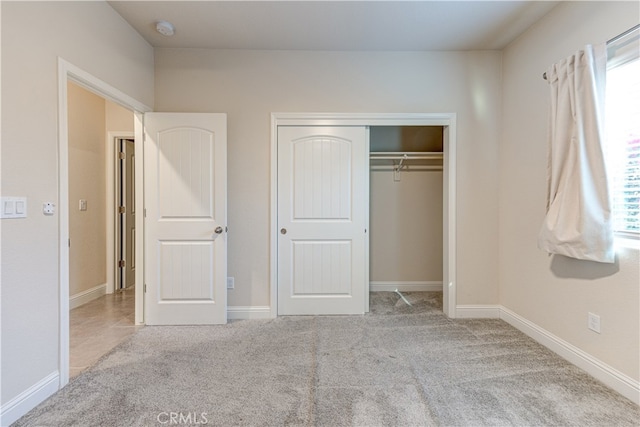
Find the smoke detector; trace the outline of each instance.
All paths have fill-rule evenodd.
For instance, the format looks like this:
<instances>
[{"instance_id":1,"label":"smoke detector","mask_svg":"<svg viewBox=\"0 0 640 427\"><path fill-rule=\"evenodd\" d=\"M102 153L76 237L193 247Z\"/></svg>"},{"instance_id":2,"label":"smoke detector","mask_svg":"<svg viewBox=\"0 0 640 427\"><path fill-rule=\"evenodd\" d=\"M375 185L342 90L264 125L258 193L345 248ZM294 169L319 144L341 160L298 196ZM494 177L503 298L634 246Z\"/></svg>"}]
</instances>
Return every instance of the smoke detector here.
<instances>
[{"instance_id":1,"label":"smoke detector","mask_svg":"<svg viewBox=\"0 0 640 427\"><path fill-rule=\"evenodd\" d=\"M165 36L170 36L174 35L175 31L175 29L173 25L169 22L165 21L158 21L156 24L156 31L161 34Z\"/></svg>"}]
</instances>

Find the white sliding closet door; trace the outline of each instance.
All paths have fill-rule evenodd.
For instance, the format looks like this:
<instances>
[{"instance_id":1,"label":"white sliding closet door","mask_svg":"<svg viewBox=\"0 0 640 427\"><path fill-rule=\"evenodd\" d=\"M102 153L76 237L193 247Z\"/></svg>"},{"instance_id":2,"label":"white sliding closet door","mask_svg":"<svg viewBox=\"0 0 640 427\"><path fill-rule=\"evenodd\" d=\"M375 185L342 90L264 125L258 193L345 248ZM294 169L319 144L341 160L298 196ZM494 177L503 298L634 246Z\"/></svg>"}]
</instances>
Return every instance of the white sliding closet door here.
<instances>
[{"instance_id":1,"label":"white sliding closet door","mask_svg":"<svg viewBox=\"0 0 640 427\"><path fill-rule=\"evenodd\" d=\"M305 126L278 126L278 315L330 314L363 314L366 310L368 299L368 196L369 192L368 129L362 126L309 127Z\"/></svg>"}]
</instances>

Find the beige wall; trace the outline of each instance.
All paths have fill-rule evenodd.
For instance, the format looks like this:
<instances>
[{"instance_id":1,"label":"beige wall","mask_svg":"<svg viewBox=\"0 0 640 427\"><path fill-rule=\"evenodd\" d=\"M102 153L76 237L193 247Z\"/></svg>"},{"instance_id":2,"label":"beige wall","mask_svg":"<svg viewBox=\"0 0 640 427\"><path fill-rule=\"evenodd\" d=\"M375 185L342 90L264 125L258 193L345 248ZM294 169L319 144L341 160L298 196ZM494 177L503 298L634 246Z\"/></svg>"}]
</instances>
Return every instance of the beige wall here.
<instances>
[{"instance_id":1,"label":"beige wall","mask_svg":"<svg viewBox=\"0 0 640 427\"><path fill-rule=\"evenodd\" d=\"M443 275L443 223L442 219L443 177L441 171L405 170L400 173L400 181L394 181L394 173L392 169L381 170L373 169L370 174L370 281L394 282L399 281L416 281L441 282Z\"/></svg>"},{"instance_id":2,"label":"beige wall","mask_svg":"<svg viewBox=\"0 0 640 427\"><path fill-rule=\"evenodd\" d=\"M109 101L106 101L105 106L105 112L106 128L107 132L127 132L134 133L134 117L133 112L121 106Z\"/></svg>"},{"instance_id":3,"label":"beige wall","mask_svg":"<svg viewBox=\"0 0 640 427\"><path fill-rule=\"evenodd\" d=\"M537 233L544 217L546 190L546 138L549 88L541 76L548 66L569 55L586 44L603 42L638 23L640 11L638 2L564 2L504 51L503 62L503 130L500 155L500 304L634 379L639 380L640 295L639 262L638 250L619 249L615 265L573 260L562 257L549 257L536 246ZM587 312L601 315L602 333L598 334L587 329Z\"/></svg>"},{"instance_id":4,"label":"beige wall","mask_svg":"<svg viewBox=\"0 0 640 427\"><path fill-rule=\"evenodd\" d=\"M458 172L458 304L494 304L498 303L497 284L497 232L498 228L497 165L500 108L501 56L499 52L341 52L249 51L184 49L156 49L156 111L201 112L228 112L229 275L235 277L235 289L229 292L229 306L269 306L270 142L270 112L457 112Z\"/></svg>"},{"instance_id":5,"label":"beige wall","mask_svg":"<svg viewBox=\"0 0 640 427\"><path fill-rule=\"evenodd\" d=\"M69 236L71 243L69 251L69 292L70 296L106 283L106 186L105 179L106 153L104 148L106 131L105 120L105 100L74 84L68 83L68 133L69 155ZM81 199L87 200L87 210L81 211L78 204Z\"/></svg>"},{"instance_id":6,"label":"beige wall","mask_svg":"<svg viewBox=\"0 0 640 427\"><path fill-rule=\"evenodd\" d=\"M29 217L23 220L3 221L1 243L2 320L1 331L1 401L3 405L49 375L59 370L59 280L58 249L59 235L58 214L46 217L42 212L42 204L49 201L58 204L58 56L145 104L153 106L153 49L105 2L3 2L1 6L2 56L1 90L2 102L2 177L2 194L27 197Z\"/></svg>"}]
</instances>

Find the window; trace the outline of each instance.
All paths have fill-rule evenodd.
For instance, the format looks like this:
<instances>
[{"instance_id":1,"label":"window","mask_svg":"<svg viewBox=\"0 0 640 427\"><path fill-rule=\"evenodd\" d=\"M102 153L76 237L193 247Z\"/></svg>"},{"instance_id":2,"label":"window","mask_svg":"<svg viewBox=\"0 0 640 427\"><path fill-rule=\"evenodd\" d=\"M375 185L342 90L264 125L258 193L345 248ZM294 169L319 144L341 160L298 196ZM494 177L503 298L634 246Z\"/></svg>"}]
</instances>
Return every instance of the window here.
<instances>
[{"instance_id":1,"label":"window","mask_svg":"<svg viewBox=\"0 0 640 427\"><path fill-rule=\"evenodd\" d=\"M609 180L612 198L614 232L619 237L640 239L640 78L639 31L637 30L618 42L613 42L608 44L608 56L605 116L606 122L606 146Z\"/></svg>"}]
</instances>

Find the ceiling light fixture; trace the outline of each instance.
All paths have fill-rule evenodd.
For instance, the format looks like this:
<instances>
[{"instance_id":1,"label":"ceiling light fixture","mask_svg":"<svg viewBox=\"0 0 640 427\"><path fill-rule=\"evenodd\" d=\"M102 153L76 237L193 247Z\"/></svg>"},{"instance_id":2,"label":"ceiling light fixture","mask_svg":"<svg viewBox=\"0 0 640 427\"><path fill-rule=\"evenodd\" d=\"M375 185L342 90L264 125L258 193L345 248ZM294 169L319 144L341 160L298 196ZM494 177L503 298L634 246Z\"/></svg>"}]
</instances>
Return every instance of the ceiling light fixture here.
<instances>
[{"instance_id":1,"label":"ceiling light fixture","mask_svg":"<svg viewBox=\"0 0 640 427\"><path fill-rule=\"evenodd\" d=\"M174 35L175 31L175 29L173 25L169 22L165 21L158 21L156 24L156 31L161 34L165 36L170 36Z\"/></svg>"}]
</instances>

